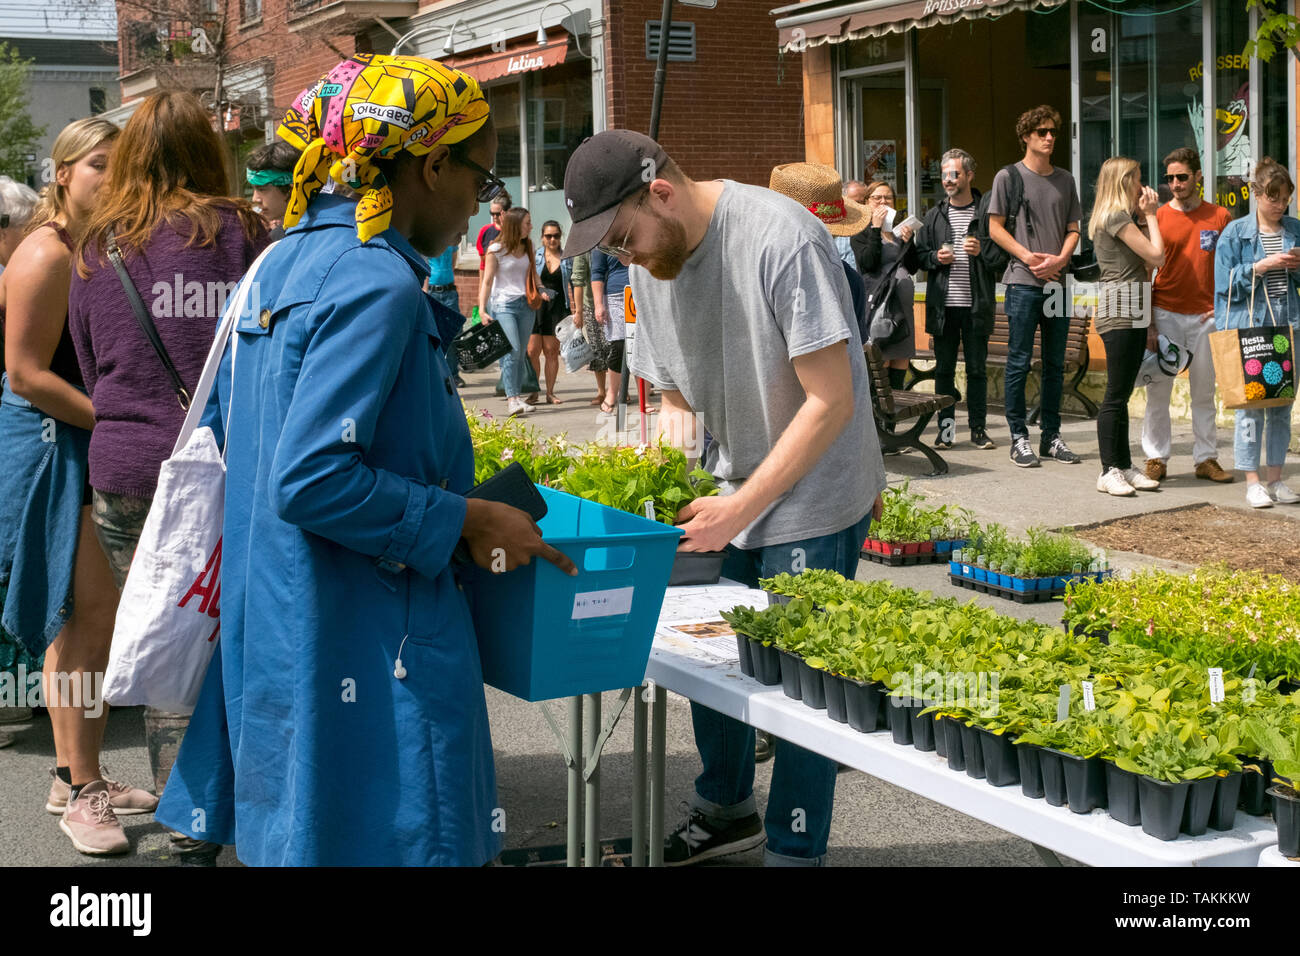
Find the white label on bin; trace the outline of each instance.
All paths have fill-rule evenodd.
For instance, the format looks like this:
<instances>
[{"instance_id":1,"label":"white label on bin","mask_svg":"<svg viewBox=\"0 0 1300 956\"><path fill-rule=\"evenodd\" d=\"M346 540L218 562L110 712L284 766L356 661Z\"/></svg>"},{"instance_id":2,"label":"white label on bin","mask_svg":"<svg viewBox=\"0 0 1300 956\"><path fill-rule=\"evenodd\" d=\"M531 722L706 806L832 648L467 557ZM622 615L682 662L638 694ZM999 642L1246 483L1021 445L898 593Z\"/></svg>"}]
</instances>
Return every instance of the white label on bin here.
<instances>
[{"instance_id":1,"label":"white label on bin","mask_svg":"<svg viewBox=\"0 0 1300 956\"><path fill-rule=\"evenodd\" d=\"M1223 702L1225 698L1223 675L1223 668L1209 668L1208 671L1210 698L1212 704L1217 704Z\"/></svg>"},{"instance_id":2,"label":"white label on bin","mask_svg":"<svg viewBox=\"0 0 1300 956\"><path fill-rule=\"evenodd\" d=\"M627 587L579 593L575 594L571 618L575 620L626 614L631 610L634 587Z\"/></svg>"}]
</instances>

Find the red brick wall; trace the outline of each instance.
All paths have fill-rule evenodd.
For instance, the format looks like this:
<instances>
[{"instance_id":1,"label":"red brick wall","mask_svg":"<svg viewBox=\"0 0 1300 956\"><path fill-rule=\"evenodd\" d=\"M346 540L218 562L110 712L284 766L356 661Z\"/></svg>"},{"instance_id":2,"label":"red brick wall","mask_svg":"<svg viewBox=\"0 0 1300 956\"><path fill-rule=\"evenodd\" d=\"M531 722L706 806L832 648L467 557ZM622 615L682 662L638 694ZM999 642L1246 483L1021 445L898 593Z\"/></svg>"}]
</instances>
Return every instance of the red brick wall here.
<instances>
[{"instance_id":1,"label":"red brick wall","mask_svg":"<svg viewBox=\"0 0 1300 956\"><path fill-rule=\"evenodd\" d=\"M673 20L696 23L697 61L668 63L659 140L688 176L697 179L727 178L766 186L773 165L804 160L802 64L798 53L778 58L776 30L769 0L723 0L715 10L674 6ZM659 20L662 0L605 0L607 126L649 131L656 61L645 58L645 20Z\"/></svg>"}]
</instances>

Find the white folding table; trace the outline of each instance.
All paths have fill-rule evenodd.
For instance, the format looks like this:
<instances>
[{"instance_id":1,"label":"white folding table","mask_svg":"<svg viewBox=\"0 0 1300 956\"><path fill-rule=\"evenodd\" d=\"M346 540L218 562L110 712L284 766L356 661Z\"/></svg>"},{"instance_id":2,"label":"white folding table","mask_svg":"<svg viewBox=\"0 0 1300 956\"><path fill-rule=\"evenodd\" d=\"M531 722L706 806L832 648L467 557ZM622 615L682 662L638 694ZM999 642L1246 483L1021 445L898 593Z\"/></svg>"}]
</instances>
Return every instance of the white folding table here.
<instances>
[{"instance_id":1,"label":"white folding table","mask_svg":"<svg viewBox=\"0 0 1300 956\"><path fill-rule=\"evenodd\" d=\"M1048 863L1058 863L1057 852L1092 866L1256 866L1264 849L1277 843L1273 822L1238 812L1233 830L1163 842L1114 820L1102 809L1083 815L1024 796L1018 786L995 788L980 779L949 769L945 758L894 743L888 733L862 734L784 695L780 687L766 687L741 673L734 638L691 638L671 627L675 623L717 618L717 611L743 605L766 607L766 594L723 581L719 586L668 589L642 690L635 695L633 842L632 865L643 865L647 846L651 865L662 864L664 812L665 690L669 690L788 741L927 798L1031 842ZM644 734L646 702L651 702L648 780ZM649 820L644 800L649 787Z\"/></svg>"}]
</instances>

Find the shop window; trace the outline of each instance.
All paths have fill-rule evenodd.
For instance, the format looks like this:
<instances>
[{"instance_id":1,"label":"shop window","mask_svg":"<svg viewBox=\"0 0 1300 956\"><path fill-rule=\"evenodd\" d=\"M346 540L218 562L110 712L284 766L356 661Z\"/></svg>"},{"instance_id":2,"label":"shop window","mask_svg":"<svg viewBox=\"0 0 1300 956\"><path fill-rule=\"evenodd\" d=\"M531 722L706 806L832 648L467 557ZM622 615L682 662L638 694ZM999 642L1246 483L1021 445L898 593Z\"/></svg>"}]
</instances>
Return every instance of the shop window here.
<instances>
[{"instance_id":1,"label":"shop window","mask_svg":"<svg viewBox=\"0 0 1300 956\"><path fill-rule=\"evenodd\" d=\"M105 112L107 108L107 103L106 92L103 88L93 87L89 89L89 109L90 115L98 115Z\"/></svg>"},{"instance_id":2,"label":"shop window","mask_svg":"<svg viewBox=\"0 0 1300 956\"><path fill-rule=\"evenodd\" d=\"M529 125L527 133L529 192L526 202L532 214L535 234L540 235L541 224L550 218L559 221L567 234L569 219L563 197L564 176L570 156L593 131L591 65L586 58L575 60L558 67L529 74L527 110Z\"/></svg>"}]
</instances>

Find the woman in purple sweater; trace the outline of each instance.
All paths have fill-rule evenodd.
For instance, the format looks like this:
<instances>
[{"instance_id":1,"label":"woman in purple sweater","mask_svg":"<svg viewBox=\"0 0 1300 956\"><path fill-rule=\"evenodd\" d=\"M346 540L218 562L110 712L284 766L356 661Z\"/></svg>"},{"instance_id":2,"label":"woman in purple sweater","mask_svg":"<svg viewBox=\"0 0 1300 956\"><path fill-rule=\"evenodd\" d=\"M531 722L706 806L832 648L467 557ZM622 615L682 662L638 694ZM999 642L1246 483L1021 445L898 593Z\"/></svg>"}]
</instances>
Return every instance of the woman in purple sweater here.
<instances>
[{"instance_id":1,"label":"woman in purple sweater","mask_svg":"<svg viewBox=\"0 0 1300 956\"><path fill-rule=\"evenodd\" d=\"M152 95L134 113L118 141L97 209L77 243L69 302L69 327L96 419L89 446L89 478L93 493L93 522L120 591L123 585L155 491L161 462L169 456L185 415L168 370L142 329L119 276L105 254L111 230L129 273L187 394L195 388L227 296L268 240L265 226L248 203L229 198L221 147L206 111L191 93L167 92ZM189 718L146 709L145 722L148 752L158 794L162 792ZM174 835L175 849L214 856L219 848Z\"/></svg>"}]
</instances>

